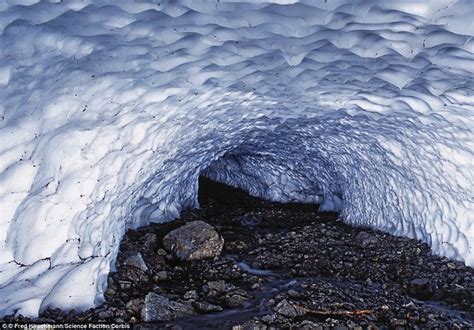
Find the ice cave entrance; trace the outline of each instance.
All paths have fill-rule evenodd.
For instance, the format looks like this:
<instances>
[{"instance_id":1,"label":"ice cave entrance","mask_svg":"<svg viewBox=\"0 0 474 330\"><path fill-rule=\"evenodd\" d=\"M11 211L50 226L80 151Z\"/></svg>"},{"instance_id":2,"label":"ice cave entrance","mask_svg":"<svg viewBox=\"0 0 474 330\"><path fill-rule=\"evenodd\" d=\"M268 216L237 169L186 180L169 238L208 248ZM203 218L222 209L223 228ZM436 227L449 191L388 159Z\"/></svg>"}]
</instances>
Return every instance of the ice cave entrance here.
<instances>
[{"instance_id":1,"label":"ice cave entrance","mask_svg":"<svg viewBox=\"0 0 474 330\"><path fill-rule=\"evenodd\" d=\"M255 208L250 199L248 198L249 192L244 189L213 180L203 175L200 175L198 181L198 200L200 205L209 205L213 203L217 203L221 209L241 209L247 211L249 211ZM316 203L307 203L291 202L277 203L273 202L274 205L278 205L279 208L287 210L300 210L318 212L320 204ZM269 205L271 202L259 199L259 202ZM339 213L333 212L327 212L336 216Z\"/></svg>"}]
</instances>

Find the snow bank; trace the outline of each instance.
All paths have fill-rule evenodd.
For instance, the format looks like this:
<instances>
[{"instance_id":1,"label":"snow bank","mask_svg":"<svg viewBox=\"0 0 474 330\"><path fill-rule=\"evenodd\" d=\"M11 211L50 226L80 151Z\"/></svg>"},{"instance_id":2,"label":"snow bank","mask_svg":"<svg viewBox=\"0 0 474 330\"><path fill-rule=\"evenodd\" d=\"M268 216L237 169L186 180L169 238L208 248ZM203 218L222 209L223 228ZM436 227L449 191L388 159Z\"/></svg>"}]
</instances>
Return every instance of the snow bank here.
<instances>
[{"instance_id":1,"label":"snow bank","mask_svg":"<svg viewBox=\"0 0 474 330\"><path fill-rule=\"evenodd\" d=\"M232 1L80 0L55 1L7 0L0 3L0 316L16 312L31 316L48 307L85 309L103 301L107 274L113 268L120 240L125 229L176 218L183 208L197 207L197 179L200 172L212 178L249 190L251 194L278 201L322 202L322 210L339 210L344 221L422 240L431 245L433 252L474 265L474 38L474 4L469 0L274 1L236 2Z\"/></svg>"}]
</instances>

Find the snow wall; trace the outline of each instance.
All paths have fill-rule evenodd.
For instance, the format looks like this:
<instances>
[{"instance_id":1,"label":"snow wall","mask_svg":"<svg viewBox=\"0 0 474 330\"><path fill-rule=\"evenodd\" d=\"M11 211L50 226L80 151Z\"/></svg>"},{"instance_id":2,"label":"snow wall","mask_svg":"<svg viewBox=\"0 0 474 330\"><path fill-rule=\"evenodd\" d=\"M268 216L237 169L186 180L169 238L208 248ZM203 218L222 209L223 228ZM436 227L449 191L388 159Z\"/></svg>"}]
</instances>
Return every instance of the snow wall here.
<instances>
[{"instance_id":1,"label":"snow wall","mask_svg":"<svg viewBox=\"0 0 474 330\"><path fill-rule=\"evenodd\" d=\"M184 208L197 207L198 173L249 191L252 195L276 201L322 202L321 209L340 211L343 222L427 241L434 253L474 265L474 23L474 3L470 0L380 0L236 1L78 0L1 0L0 5L0 316L17 312L32 317L48 307L82 310L102 302L108 272L113 269L120 240L126 229L176 218Z\"/></svg>"}]
</instances>

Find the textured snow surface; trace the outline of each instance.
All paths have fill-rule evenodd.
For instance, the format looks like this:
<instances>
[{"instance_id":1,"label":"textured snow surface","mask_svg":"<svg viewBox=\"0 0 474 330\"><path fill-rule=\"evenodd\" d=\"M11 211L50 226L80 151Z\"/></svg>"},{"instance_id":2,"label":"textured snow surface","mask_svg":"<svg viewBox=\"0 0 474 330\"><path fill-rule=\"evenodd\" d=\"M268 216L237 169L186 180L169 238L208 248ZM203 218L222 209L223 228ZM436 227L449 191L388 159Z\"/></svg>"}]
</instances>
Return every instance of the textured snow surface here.
<instances>
[{"instance_id":1,"label":"textured snow surface","mask_svg":"<svg viewBox=\"0 0 474 330\"><path fill-rule=\"evenodd\" d=\"M0 0L0 316L16 312L31 316L48 307L85 309L103 301L107 274L113 268L120 240L125 229L176 218L183 208L197 207L198 173L246 189L253 195L277 201L322 202L322 209L340 211L344 221L426 241L436 253L474 265L474 28L474 3L470 0L370 0L258 1L247 3L231 1L83 0Z\"/></svg>"}]
</instances>

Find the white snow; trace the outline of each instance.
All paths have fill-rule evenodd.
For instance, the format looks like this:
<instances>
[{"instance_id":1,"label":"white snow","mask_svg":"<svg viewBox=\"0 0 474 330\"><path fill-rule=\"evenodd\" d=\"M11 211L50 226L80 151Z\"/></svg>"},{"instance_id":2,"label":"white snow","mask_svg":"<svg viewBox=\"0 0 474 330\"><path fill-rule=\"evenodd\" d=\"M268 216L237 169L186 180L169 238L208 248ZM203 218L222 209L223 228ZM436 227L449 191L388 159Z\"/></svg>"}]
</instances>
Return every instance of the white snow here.
<instances>
[{"instance_id":1,"label":"white snow","mask_svg":"<svg viewBox=\"0 0 474 330\"><path fill-rule=\"evenodd\" d=\"M353 225L370 227L428 242L434 253L474 265L474 23L474 3L470 0L273 1L242 1L70 0L64 1L0 0L0 316L17 312L31 317L47 307L82 310L102 302L108 272L113 269L119 243L125 229L176 218L183 208L197 207L198 173L248 190L250 194L277 201L322 202L322 209L340 211L342 220Z\"/></svg>"}]
</instances>

